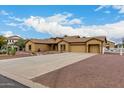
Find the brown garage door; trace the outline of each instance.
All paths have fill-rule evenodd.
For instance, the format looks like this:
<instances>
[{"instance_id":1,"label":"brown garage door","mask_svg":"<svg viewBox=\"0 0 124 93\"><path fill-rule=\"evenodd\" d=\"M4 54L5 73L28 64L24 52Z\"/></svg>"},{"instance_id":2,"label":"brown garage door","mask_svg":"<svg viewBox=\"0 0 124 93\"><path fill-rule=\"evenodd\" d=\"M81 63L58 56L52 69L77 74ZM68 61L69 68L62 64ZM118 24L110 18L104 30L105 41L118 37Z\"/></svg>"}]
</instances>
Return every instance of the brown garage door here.
<instances>
[{"instance_id":1,"label":"brown garage door","mask_svg":"<svg viewBox=\"0 0 124 93\"><path fill-rule=\"evenodd\" d=\"M71 45L70 48L70 52L85 52L85 45Z\"/></svg>"},{"instance_id":2,"label":"brown garage door","mask_svg":"<svg viewBox=\"0 0 124 93\"><path fill-rule=\"evenodd\" d=\"M89 47L88 52L91 53L100 53L100 47L97 43L96 45L89 45Z\"/></svg>"}]
</instances>

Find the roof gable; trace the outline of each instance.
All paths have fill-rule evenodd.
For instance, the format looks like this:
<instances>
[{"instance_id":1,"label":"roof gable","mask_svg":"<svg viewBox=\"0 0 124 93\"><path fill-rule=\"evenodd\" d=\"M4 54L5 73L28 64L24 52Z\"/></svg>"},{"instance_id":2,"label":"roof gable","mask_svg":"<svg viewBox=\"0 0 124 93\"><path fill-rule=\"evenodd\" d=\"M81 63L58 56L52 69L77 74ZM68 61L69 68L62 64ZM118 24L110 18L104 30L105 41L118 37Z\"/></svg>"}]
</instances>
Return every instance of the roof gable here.
<instances>
[{"instance_id":1,"label":"roof gable","mask_svg":"<svg viewBox=\"0 0 124 93\"><path fill-rule=\"evenodd\" d=\"M77 36L73 36L73 37L72 36L67 38L61 38L61 39L57 39L57 38L50 38L50 39L32 39L30 41L32 41L33 43L38 43L38 44L56 44L61 42L63 41L68 43L85 43L88 42L89 40L95 39L104 42L105 41L106 42L107 41L105 36L98 36L98 37L82 37L81 39L80 37ZM71 38L72 37L72 38Z\"/></svg>"}]
</instances>

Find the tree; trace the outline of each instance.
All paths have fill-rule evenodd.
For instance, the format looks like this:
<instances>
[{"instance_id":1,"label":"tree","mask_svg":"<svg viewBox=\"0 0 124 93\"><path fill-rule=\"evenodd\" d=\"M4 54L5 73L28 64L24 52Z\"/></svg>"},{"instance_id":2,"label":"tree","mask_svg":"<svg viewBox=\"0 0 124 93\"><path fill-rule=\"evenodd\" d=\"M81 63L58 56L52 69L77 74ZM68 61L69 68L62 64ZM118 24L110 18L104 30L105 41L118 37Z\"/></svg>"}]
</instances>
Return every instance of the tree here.
<instances>
[{"instance_id":1,"label":"tree","mask_svg":"<svg viewBox=\"0 0 124 93\"><path fill-rule=\"evenodd\" d=\"M23 50L25 46L25 40L24 39L20 39L14 44L18 46L20 50Z\"/></svg>"},{"instance_id":2,"label":"tree","mask_svg":"<svg viewBox=\"0 0 124 93\"><path fill-rule=\"evenodd\" d=\"M0 49L5 45L7 45L7 41L6 37L5 37L1 35L0 36Z\"/></svg>"},{"instance_id":3,"label":"tree","mask_svg":"<svg viewBox=\"0 0 124 93\"><path fill-rule=\"evenodd\" d=\"M122 46L124 49L124 38L122 38Z\"/></svg>"}]
</instances>

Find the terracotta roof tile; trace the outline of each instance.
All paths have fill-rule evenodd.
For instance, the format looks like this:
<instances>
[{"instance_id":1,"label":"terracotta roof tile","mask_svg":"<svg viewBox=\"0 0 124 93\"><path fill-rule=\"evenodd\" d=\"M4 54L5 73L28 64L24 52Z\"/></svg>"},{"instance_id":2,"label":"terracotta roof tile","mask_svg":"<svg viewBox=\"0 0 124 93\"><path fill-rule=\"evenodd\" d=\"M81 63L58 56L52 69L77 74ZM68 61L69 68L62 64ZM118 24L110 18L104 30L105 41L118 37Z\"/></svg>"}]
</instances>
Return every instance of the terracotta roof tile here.
<instances>
[{"instance_id":1,"label":"terracotta roof tile","mask_svg":"<svg viewBox=\"0 0 124 93\"><path fill-rule=\"evenodd\" d=\"M61 40L55 39L51 38L53 39L32 39L30 40L34 43L38 43L51 44L55 44L59 42Z\"/></svg>"},{"instance_id":2,"label":"terracotta roof tile","mask_svg":"<svg viewBox=\"0 0 124 93\"><path fill-rule=\"evenodd\" d=\"M43 39L31 39L32 42L37 43L51 44L55 44L61 41L62 40L72 43L71 42L73 43L74 42L86 42L91 39L94 38L98 39L102 41L105 41L105 38L107 37L103 36L89 37L84 37L80 38L79 36L68 36L66 37L57 39L57 38Z\"/></svg>"},{"instance_id":3,"label":"terracotta roof tile","mask_svg":"<svg viewBox=\"0 0 124 93\"><path fill-rule=\"evenodd\" d=\"M88 37L76 38L64 38L63 40L67 41L68 42L86 42L91 39L93 38L103 41L105 41L105 38L107 37L103 36L97 36L95 37Z\"/></svg>"}]
</instances>

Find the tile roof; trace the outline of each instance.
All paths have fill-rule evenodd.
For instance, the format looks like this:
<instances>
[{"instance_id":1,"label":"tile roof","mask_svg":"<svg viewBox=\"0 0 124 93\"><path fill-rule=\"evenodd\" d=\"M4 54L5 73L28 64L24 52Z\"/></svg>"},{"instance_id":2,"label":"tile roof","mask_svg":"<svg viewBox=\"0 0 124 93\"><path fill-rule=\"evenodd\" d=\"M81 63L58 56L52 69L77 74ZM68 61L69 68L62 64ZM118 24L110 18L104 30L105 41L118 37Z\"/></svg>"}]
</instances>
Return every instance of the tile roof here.
<instances>
[{"instance_id":1,"label":"tile roof","mask_svg":"<svg viewBox=\"0 0 124 93\"><path fill-rule=\"evenodd\" d=\"M59 38L55 37L57 38L43 39L31 39L30 41L34 42L32 43L37 43L50 44L56 44L61 41L63 40L69 42L69 43L78 42L86 42L91 39L93 38L103 41L105 41L106 37L104 36L88 37L81 37L81 38L78 36L66 36L68 37Z\"/></svg>"},{"instance_id":2,"label":"tile roof","mask_svg":"<svg viewBox=\"0 0 124 93\"><path fill-rule=\"evenodd\" d=\"M6 39L12 40L14 40L23 39L21 37L14 35L16 36L11 36Z\"/></svg>"},{"instance_id":3,"label":"tile roof","mask_svg":"<svg viewBox=\"0 0 124 93\"><path fill-rule=\"evenodd\" d=\"M87 42L89 40L94 38L102 41L105 41L106 37L104 36L98 36L94 37L86 37L78 38L80 37L70 38L64 38L63 40L71 43L72 41L72 43L75 42Z\"/></svg>"},{"instance_id":4,"label":"tile roof","mask_svg":"<svg viewBox=\"0 0 124 93\"><path fill-rule=\"evenodd\" d=\"M55 44L59 42L60 40L53 38L51 39L33 39L29 40L32 41L34 43L38 43L51 44Z\"/></svg>"}]
</instances>

